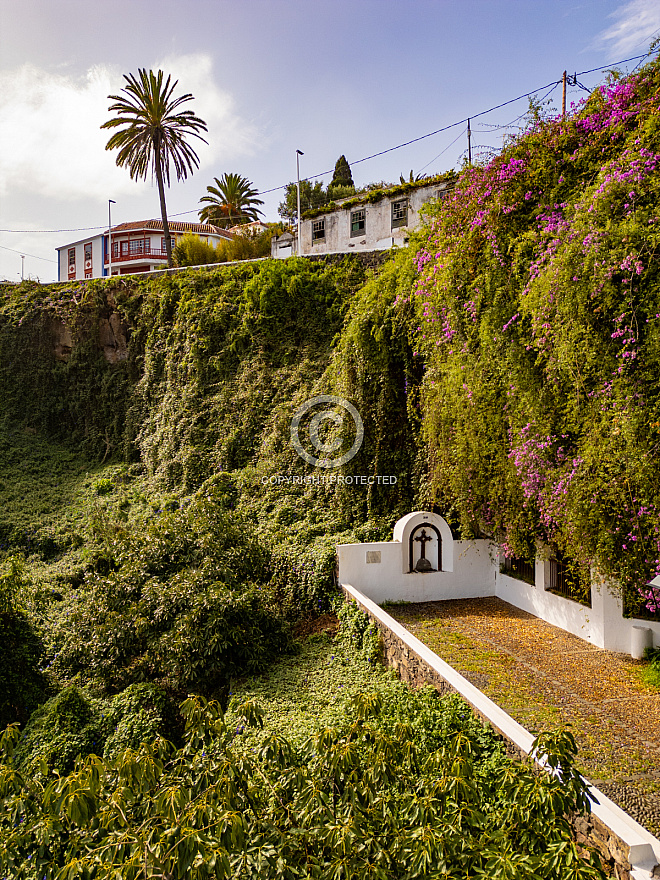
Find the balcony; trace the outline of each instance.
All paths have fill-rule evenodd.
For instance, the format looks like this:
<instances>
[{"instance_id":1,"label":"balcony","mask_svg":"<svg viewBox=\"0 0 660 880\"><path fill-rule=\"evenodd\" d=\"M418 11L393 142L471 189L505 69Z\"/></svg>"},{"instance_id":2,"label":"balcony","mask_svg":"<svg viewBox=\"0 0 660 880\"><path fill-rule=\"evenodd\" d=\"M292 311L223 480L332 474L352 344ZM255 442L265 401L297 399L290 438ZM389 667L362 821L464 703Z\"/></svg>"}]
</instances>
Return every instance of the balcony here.
<instances>
[{"instance_id":1,"label":"balcony","mask_svg":"<svg viewBox=\"0 0 660 880\"><path fill-rule=\"evenodd\" d=\"M149 241L145 242L139 240L128 242L119 242L120 248L115 249L113 244L112 264L115 264L128 261L138 261L167 259L167 254L165 250L160 248L152 247ZM105 260L105 266L109 263L108 257L106 253Z\"/></svg>"}]
</instances>

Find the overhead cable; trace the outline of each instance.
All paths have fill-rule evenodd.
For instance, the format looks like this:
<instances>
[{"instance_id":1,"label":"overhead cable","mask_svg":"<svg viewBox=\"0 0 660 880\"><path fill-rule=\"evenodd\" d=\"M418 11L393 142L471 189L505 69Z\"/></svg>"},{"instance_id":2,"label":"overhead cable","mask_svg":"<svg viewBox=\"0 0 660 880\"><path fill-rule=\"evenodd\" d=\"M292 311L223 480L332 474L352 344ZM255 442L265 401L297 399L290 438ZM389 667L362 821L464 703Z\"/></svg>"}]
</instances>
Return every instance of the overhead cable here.
<instances>
[{"instance_id":1,"label":"overhead cable","mask_svg":"<svg viewBox=\"0 0 660 880\"><path fill-rule=\"evenodd\" d=\"M350 162L351 167L400 149L467 123L468 119L475 119L512 104L524 98L529 97L548 87L551 91L563 81L559 79L482 111L471 115L448 125L389 148L382 150L370 155ZM0 232L33 233L52 233L94 231L107 228L107 225L67 229L35 230L26 230L0 229ZM580 76L612 68L613 66L648 57L650 52L635 56L600 67L575 73L574 77ZM290 184L285 184L265 190L259 191L259 195L271 193L286 189ZM310 175L303 180L307 181L333 173L333 168L325 171ZM182 216L188 214L199 213L200 208L167 215L171 217Z\"/></svg>"}]
</instances>

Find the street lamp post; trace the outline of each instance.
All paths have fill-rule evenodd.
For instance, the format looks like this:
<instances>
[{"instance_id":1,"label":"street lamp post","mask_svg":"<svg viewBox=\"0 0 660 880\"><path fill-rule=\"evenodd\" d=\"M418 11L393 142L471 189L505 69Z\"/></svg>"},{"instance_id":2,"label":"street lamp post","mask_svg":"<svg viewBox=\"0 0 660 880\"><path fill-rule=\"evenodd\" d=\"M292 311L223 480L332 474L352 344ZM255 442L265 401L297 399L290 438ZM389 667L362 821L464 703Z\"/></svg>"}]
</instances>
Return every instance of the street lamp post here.
<instances>
[{"instance_id":1,"label":"street lamp post","mask_svg":"<svg viewBox=\"0 0 660 880\"><path fill-rule=\"evenodd\" d=\"M112 252L111 229L111 204L116 204L115 200L109 199L108 202L108 276L111 277L112 275Z\"/></svg>"},{"instance_id":2,"label":"street lamp post","mask_svg":"<svg viewBox=\"0 0 660 880\"><path fill-rule=\"evenodd\" d=\"M22 260L21 269L21 279L23 282L24 278L24 264L25 256L21 254L21 262Z\"/></svg>"},{"instance_id":3,"label":"street lamp post","mask_svg":"<svg viewBox=\"0 0 660 880\"><path fill-rule=\"evenodd\" d=\"M300 187L299 160L300 155L301 156L305 154L301 151L296 149L297 175L297 234L298 242L297 240L298 248L297 246L298 256L302 255L301 236L301 210Z\"/></svg>"}]
</instances>

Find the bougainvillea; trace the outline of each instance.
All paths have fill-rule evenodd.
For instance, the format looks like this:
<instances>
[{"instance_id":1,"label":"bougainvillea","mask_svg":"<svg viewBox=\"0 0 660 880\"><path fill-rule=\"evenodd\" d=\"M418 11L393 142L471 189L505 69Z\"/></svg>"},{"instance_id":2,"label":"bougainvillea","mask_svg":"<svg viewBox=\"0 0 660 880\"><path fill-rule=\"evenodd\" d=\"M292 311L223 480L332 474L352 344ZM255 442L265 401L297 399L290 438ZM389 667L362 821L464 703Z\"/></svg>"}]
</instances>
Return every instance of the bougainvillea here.
<instances>
[{"instance_id":1,"label":"bougainvillea","mask_svg":"<svg viewBox=\"0 0 660 880\"><path fill-rule=\"evenodd\" d=\"M416 237L416 279L411 296L418 306L414 348L426 365L424 417L436 498L458 521L464 534L493 534L514 553L528 556L539 542L563 552L579 567L595 566L604 576L615 577L654 608L659 596L644 585L660 568L660 476L657 469L660 434L660 280L656 259L660 230L660 68L657 59L626 79L612 77L565 117L535 122L488 164L464 169L451 196L428 209L425 228Z\"/></svg>"}]
</instances>

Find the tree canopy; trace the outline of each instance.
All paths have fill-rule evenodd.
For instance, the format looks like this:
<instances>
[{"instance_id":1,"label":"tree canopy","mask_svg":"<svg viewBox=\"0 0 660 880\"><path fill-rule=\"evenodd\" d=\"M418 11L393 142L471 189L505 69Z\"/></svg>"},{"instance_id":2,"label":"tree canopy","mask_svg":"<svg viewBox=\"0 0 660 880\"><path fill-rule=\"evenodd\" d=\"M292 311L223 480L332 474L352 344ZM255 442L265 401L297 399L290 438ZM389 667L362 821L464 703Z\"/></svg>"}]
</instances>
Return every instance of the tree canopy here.
<instances>
[{"instance_id":1,"label":"tree canopy","mask_svg":"<svg viewBox=\"0 0 660 880\"><path fill-rule=\"evenodd\" d=\"M207 186L207 195L201 198L200 203L206 204L199 212L200 221L212 223L222 228L249 223L258 219L263 212L256 206L263 205L263 201L258 198L258 191L247 178L235 173L224 173L221 179L214 178L215 186Z\"/></svg>"},{"instance_id":2,"label":"tree canopy","mask_svg":"<svg viewBox=\"0 0 660 880\"><path fill-rule=\"evenodd\" d=\"M300 180L301 213L327 204L328 196L321 181ZM297 182L291 182L286 186L284 199L280 204L278 210L281 217L289 222L295 222L297 218Z\"/></svg>"}]
</instances>

